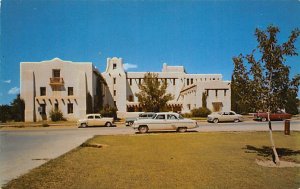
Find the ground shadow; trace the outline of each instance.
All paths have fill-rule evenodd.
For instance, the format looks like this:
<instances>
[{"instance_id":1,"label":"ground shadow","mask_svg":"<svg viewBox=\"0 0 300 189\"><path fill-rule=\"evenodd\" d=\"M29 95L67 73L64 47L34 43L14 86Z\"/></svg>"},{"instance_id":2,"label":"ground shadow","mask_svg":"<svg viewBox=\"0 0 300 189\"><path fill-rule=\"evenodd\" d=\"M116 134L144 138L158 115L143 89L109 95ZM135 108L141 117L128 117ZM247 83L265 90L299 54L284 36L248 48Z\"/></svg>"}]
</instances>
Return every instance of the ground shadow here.
<instances>
[{"instance_id":1,"label":"ground shadow","mask_svg":"<svg viewBox=\"0 0 300 189\"><path fill-rule=\"evenodd\" d=\"M262 146L261 148L249 145L246 145L246 147L242 149L245 149L245 153L255 153L259 156L265 157L269 157L271 156L273 161L275 162L275 158L271 147L267 146ZM300 155L300 150L294 150L286 148L276 148L279 158L291 156Z\"/></svg>"},{"instance_id":2,"label":"ground shadow","mask_svg":"<svg viewBox=\"0 0 300 189\"><path fill-rule=\"evenodd\" d=\"M147 134L156 133L179 133L181 132L173 131L148 131ZM199 131L193 130L189 130L185 132L182 133L194 133ZM138 133L140 132L136 131L136 134L144 134L142 133Z\"/></svg>"}]
</instances>

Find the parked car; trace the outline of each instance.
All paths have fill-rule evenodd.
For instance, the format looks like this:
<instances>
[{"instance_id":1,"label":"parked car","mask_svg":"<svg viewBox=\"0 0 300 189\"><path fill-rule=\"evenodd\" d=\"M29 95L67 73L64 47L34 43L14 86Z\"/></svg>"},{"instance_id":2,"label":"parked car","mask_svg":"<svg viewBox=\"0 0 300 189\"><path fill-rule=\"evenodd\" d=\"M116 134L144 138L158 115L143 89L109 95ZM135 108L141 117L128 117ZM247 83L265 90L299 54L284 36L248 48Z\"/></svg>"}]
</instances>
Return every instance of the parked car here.
<instances>
[{"instance_id":1,"label":"parked car","mask_svg":"<svg viewBox=\"0 0 300 189\"><path fill-rule=\"evenodd\" d=\"M161 130L174 130L180 132L186 132L188 128L189 129L195 128L199 126L198 125L196 121L190 119L186 119L176 113L169 112L165 113L156 113L153 117L152 119L139 119L135 121L132 125L132 128L139 131L141 133L147 133L148 131Z\"/></svg>"},{"instance_id":2,"label":"parked car","mask_svg":"<svg viewBox=\"0 0 300 189\"><path fill-rule=\"evenodd\" d=\"M138 119L151 119L155 113L153 112L145 112L147 113L142 113L137 116L139 117L136 117L126 118L125 122L126 126L131 126L135 120L136 121Z\"/></svg>"},{"instance_id":3,"label":"parked car","mask_svg":"<svg viewBox=\"0 0 300 189\"><path fill-rule=\"evenodd\" d=\"M207 120L208 122L212 122L216 123L221 122L238 122L243 121L243 119L242 115L238 114L237 114L233 111L226 111L222 112L213 112L212 114L208 115Z\"/></svg>"},{"instance_id":4,"label":"parked car","mask_svg":"<svg viewBox=\"0 0 300 189\"><path fill-rule=\"evenodd\" d=\"M102 117L101 114L87 114L85 118L83 119L78 120L77 125L79 127L96 126L105 126L109 127L113 125L114 119L111 117Z\"/></svg>"},{"instance_id":5,"label":"parked car","mask_svg":"<svg viewBox=\"0 0 300 189\"><path fill-rule=\"evenodd\" d=\"M271 113L270 115L270 119L271 121L280 120L291 119L292 115L281 111L280 111L276 113ZM264 112L260 112L262 113L255 113L254 116L254 120L263 121L267 121L268 119L268 113Z\"/></svg>"}]
</instances>

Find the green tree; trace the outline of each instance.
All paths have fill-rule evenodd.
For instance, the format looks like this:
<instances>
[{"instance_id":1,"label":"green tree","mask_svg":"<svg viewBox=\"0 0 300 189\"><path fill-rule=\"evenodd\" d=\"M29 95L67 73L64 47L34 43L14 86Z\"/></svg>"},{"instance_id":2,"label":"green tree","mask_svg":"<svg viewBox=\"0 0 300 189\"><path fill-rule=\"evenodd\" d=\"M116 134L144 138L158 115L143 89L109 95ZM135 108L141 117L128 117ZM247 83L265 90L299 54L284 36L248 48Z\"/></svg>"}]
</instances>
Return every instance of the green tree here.
<instances>
[{"instance_id":1,"label":"green tree","mask_svg":"<svg viewBox=\"0 0 300 189\"><path fill-rule=\"evenodd\" d=\"M166 109L167 102L173 99L174 97L170 94L166 92L167 84L166 82L159 81L158 76L158 74L152 73L146 73L143 79L143 81L139 86L140 92L139 92L135 94L138 98L138 100L144 111L150 111L157 112L162 111Z\"/></svg>"},{"instance_id":2,"label":"green tree","mask_svg":"<svg viewBox=\"0 0 300 189\"><path fill-rule=\"evenodd\" d=\"M299 77L295 77L291 82L289 78L290 68L284 64L287 56L297 56L296 48L294 44L300 33L299 29L293 30L287 42L279 44L277 39L277 35L280 31L278 27L270 25L265 32L264 30L256 29L255 34L258 44L257 48L258 52L256 55L254 49L251 54L244 57L241 55L234 59L233 83L232 93L234 93L234 98L236 98L237 102L243 101L241 95L245 95L246 100L244 101L251 103L245 104L248 110L267 110L268 112L269 127L270 139L275 159L276 164L280 163L272 135L272 127L270 119L269 120L270 113L281 109L287 108L288 111L293 111L293 106L296 106L296 100L299 83ZM240 85L237 84L238 76L242 77L246 72L250 81L244 86L248 88L245 93L244 88L239 88ZM251 67L249 72L245 71L245 67L243 63L243 59L247 60ZM256 61L255 57L260 57Z\"/></svg>"},{"instance_id":3,"label":"green tree","mask_svg":"<svg viewBox=\"0 0 300 189\"><path fill-rule=\"evenodd\" d=\"M11 102L11 109L12 119L15 121L24 121L25 109L25 104L24 100L20 98L20 94L18 94L16 98Z\"/></svg>"},{"instance_id":4,"label":"green tree","mask_svg":"<svg viewBox=\"0 0 300 189\"><path fill-rule=\"evenodd\" d=\"M11 120L11 106L7 105L0 105L0 121L3 123L8 122L6 121Z\"/></svg>"},{"instance_id":5,"label":"green tree","mask_svg":"<svg viewBox=\"0 0 300 189\"><path fill-rule=\"evenodd\" d=\"M299 113L298 110L299 103L299 99L297 99L297 92L299 91L300 75L300 74L297 74L292 80L290 83L290 88L286 96L287 102L285 106L286 113L287 112L291 114L295 114L294 115Z\"/></svg>"},{"instance_id":6,"label":"green tree","mask_svg":"<svg viewBox=\"0 0 300 189\"><path fill-rule=\"evenodd\" d=\"M239 113L241 113L248 112L250 101L247 95L249 95L249 80L248 73L243 61L243 57L241 53L238 57L233 57L234 67L231 84L231 94L232 92L231 101L231 106L233 110Z\"/></svg>"}]
</instances>

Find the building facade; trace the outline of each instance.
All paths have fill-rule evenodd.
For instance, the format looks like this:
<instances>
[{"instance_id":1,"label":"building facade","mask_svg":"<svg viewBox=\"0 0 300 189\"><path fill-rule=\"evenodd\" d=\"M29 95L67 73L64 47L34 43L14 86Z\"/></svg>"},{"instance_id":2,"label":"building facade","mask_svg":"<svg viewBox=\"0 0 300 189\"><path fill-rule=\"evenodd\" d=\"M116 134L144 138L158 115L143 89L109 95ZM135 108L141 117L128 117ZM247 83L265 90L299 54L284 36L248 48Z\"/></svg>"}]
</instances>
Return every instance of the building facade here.
<instances>
[{"instance_id":1,"label":"building facade","mask_svg":"<svg viewBox=\"0 0 300 189\"><path fill-rule=\"evenodd\" d=\"M183 66L168 66L167 64L163 64L162 72L155 72L161 81L167 82L167 92L172 94L174 97L173 101L168 102L168 109L175 112L188 113L194 108L202 107L202 100L203 92L207 97L207 108L213 111L229 111L231 108L231 99L230 82L222 80L222 74L187 74ZM126 72L123 67L123 62L122 58L115 58L108 58L106 69L102 74L105 79L111 94L112 100L117 108L119 117L126 117L129 112L136 112L143 111L139 105L138 100L135 94L139 92L139 86L143 81L144 76L147 72Z\"/></svg>"},{"instance_id":2,"label":"building facade","mask_svg":"<svg viewBox=\"0 0 300 189\"><path fill-rule=\"evenodd\" d=\"M83 117L88 113L97 112L106 101L109 96L107 86L99 71L93 66L91 62L78 62L64 61L58 58L51 59L53 60L38 62L21 62L20 67L20 91L21 97L25 102L25 121L30 122L34 121L49 120L49 115L52 110L60 110L63 114L64 118L68 120L76 120Z\"/></svg>"},{"instance_id":3,"label":"building facade","mask_svg":"<svg viewBox=\"0 0 300 189\"><path fill-rule=\"evenodd\" d=\"M119 118L127 117L134 114L130 112L141 112L142 109L135 94L139 92L139 86L143 81L144 76L147 72L126 72L123 67L123 59L115 57L107 59L106 69L102 74L93 66L91 62L78 62L64 61L58 58L46 61L38 62L21 62L20 67L21 98L25 100L25 121L33 121L50 120L49 115L52 110L60 110L66 120L76 120L83 117L88 113L98 113L103 106L116 106ZM202 107L202 96L206 95L207 108L213 111L229 111L231 108L231 94L229 81L222 81L222 74L188 74L183 66L169 66L163 63L162 72L155 72L160 80L167 83L167 92L173 95L174 99L168 103L168 107L169 111L185 113L189 113L192 109Z\"/></svg>"}]
</instances>

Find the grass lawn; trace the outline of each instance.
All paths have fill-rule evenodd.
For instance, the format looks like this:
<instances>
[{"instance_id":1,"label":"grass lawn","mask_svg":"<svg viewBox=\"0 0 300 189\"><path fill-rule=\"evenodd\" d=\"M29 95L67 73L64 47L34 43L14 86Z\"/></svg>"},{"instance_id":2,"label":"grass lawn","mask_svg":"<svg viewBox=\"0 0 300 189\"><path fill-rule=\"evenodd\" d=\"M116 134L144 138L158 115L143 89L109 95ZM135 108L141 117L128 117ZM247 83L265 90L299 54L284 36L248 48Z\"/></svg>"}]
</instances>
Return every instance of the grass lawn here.
<instances>
[{"instance_id":1,"label":"grass lawn","mask_svg":"<svg viewBox=\"0 0 300 189\"><path fill-rule=\"evenodd\" d=\"M255 163L255 159L271 159L271 152L268 132L240 132L226 133L222 132L212 133L195 133L191 132L182 134L178 133L162 133L115 136L97 136L86 142L103 144L103 148L85 147L79 147L60 157L50 161L15 180L8 183L4 188L109 188L294 188L300 188L300 168L271 168L259 166ZM274 137L281 159L300 163L300 132L292 132L290 136L286 136L281 132L276 132Z\"/></svg>"}]
</instances>

